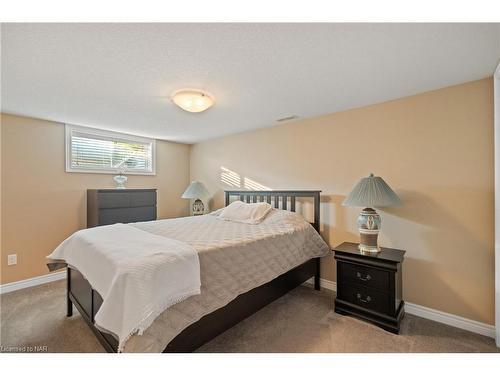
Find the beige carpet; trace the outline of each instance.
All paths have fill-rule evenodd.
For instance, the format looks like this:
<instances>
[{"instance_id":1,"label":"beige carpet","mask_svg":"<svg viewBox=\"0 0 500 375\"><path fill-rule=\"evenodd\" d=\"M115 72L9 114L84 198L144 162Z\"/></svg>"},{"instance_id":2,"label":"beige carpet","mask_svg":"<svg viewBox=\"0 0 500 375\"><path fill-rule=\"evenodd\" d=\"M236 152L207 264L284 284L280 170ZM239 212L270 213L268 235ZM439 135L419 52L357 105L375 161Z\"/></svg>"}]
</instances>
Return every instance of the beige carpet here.
<instances>
[{"instance_id":1,"label":"beige carpet","mask_svg":"<svg viewBox=\"0 0 500 375\"><path fill-rule=\"evenodd\" d=\"M468 332L407 314L403 321L401 335L394 335L362 321L349 317L338 315L333 312L333 294L326 291L318 292L306 287L299 287L200 348L198 352L498 352L493 339ZM12 347L46 347L48 352L103 352L102 348L90 329L77 312L70 318L65 317L65 281L60 281L2 295L0 302L1 337L0 343L4 351Z\"/></svg>"}]
</instances>

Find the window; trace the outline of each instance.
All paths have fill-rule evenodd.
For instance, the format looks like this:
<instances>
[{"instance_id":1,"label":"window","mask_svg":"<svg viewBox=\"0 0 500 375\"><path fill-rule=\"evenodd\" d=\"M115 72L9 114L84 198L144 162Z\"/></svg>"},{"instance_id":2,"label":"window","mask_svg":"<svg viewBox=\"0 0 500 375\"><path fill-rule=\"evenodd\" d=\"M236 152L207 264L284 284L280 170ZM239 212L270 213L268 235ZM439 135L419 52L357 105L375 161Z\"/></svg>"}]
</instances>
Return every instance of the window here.
<instances>
[{"instance_id":1,"label":"window","mask_svg":"<svg viewBox=\"0 0 500 375\"><path fill-rule=\"evenodd\" d=\"M120 172L128 174L155 174L155 140L118 133L70 125L66 124L66 172L73 172L102 173L110 173L115 174Z\"/></svg>"}]
</instances>

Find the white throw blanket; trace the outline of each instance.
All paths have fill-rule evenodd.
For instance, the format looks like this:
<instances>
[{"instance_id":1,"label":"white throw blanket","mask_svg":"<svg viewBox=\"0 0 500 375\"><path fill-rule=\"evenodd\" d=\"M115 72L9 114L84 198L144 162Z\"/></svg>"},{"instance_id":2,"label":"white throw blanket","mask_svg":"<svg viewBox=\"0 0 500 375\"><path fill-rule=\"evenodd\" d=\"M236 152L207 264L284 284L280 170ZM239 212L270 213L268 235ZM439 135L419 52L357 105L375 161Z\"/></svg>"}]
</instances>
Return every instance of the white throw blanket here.
<instances>
[{"instance_id":1,"label":"white throw blanket","mask_svg":"<svg viewBox=\"0 0 500 375\"><path fill-rule=\"evenodd\" d=\"M197 252L190 246L183 242L149 233L126 224L115 224L78 231L61 243L48 258L54 260L64 260L67 264L76 268L84 275L91 285L103 297L103 303L95 317L95 323L98 328L115 334L119 341L118 352L133 333L142 334L162 312L171 306L191 296L200 294L200 265Z\"/></svg>"}]
</instances>

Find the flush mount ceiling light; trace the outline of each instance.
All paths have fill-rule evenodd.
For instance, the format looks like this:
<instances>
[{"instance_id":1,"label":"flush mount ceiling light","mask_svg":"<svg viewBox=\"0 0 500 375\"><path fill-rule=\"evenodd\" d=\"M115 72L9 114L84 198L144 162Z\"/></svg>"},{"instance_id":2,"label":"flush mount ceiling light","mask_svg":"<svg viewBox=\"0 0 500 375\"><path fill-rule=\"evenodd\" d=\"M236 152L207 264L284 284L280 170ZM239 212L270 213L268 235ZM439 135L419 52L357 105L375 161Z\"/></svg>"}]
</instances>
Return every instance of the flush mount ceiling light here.
<instances>
[{"instance_id":1,"label":"flush mount ceiling light","mask_svg":"<svg viewBox=\"0 0 500 375\"><path fill-rule=\"evenodd\" d=\"M195 113L204 111L211 107L214 103L214 99L212 95L204 91L199 90L195 89L183 89L177 91L172 94L172 101L178 106L182 109L189 112Z\"/></svg>"}]
</instances>

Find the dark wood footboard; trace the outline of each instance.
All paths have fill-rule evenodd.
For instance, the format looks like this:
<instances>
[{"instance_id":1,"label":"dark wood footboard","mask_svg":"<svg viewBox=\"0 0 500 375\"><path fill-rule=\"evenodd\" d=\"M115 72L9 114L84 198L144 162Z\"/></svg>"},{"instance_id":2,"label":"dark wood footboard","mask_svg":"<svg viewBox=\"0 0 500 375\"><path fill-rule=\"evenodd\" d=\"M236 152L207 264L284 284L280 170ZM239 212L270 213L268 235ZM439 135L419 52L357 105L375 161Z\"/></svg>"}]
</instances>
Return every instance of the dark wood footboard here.
<instances>
[{"instance_id":1,"label":"dark wood footboard","mask_svg":"<svg viewBox=\"0 0 500 375\"><path fill-rule=\"evenodd\" d=\"M318 274L319 266L319 257L308 261L265 284L240 295L227 305L205 316L185 329L166 346L163 352L191 352L272 302L303 283L313 277L320 279ZM97 329L94 324L94 318L102 303L102 299L98 292L93 289L88 282L78 270L69 268L67 272L68 280L68 316L72 315L72 303L77 308L83 318L90 327L107 352L117 352L118 341L112 336Z\"/></svg>"},{"instance_id":2,"label":"dark wood footboard","mask_svg":"<svg viewBox=\"0 0 500 375\"><path fill-rule=\"evenodd\" d=\"M72 306L74 305L77 309L82 317L92 330L101 344L107 352L117 352L118 343L116 339L111 335L103 332L97 329L94 324L94 318L102 303L102 299L98 292L93 289L88 282L79 271L68 267L67 270L68 290L67 297L67 315L72 316Z\"/></svg>"}]
</instances>

